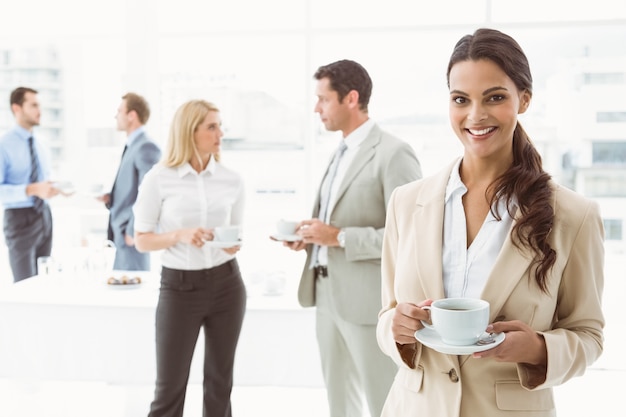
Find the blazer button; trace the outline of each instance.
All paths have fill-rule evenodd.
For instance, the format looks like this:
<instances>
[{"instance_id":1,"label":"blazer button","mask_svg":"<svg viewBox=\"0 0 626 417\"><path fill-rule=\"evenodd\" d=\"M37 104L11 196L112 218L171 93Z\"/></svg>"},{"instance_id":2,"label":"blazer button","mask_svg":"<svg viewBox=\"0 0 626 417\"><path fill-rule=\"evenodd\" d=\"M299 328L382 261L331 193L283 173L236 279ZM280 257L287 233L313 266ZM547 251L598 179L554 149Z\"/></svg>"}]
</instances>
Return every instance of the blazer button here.
<instances>
[{"instance_id":1,"label":"blazer button","mask_svg":"<svg viewBox=\"0 0 626 417\"><path fill-rule=\"evenodd\" d=\"M448 375L451 381L455 383L459 382L459 378L455 369L453 367L448 373Z\"/></svg>"}]
</instances>

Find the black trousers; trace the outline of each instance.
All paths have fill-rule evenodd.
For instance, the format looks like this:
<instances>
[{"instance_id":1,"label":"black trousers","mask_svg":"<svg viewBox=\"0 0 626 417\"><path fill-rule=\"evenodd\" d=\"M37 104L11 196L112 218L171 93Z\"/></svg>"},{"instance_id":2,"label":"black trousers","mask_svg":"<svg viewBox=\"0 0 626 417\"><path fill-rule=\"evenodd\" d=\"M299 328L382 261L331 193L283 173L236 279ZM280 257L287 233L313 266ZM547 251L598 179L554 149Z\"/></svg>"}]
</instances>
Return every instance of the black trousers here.
<instances>
[{"instance_id":1,"label":"black trousers","mask_svg":"<svg viewBox=\"0 0 626 417\"><path fill-rule=\"evenodd\" d=\"M38 212L31 208L6 209L4 213L4 223L3 227L5 239L9 254L9 259L15 282L37 275L37 257L51 255L53 226L51 212L48 204L44 204L42 212Z\"/></svg>"},{"instance_id":2,"label":"black trousers","mask_svg":"<svg viewBox=\"0 0 626 417\"><path fill-rule=\"evenodd\" d=\"M214 268L194 271L174 270L163 266L160 293L156 313L156 343L157 375L154 400L151 405L149 417L182 417L185 398L191 363L200 328L204 328L204 345L203 417L228 417L232 416L230 398L233 382L233 373L235 353L246 308L246 291L236 259L234 259Z\"/></svg>"}]
</instances>

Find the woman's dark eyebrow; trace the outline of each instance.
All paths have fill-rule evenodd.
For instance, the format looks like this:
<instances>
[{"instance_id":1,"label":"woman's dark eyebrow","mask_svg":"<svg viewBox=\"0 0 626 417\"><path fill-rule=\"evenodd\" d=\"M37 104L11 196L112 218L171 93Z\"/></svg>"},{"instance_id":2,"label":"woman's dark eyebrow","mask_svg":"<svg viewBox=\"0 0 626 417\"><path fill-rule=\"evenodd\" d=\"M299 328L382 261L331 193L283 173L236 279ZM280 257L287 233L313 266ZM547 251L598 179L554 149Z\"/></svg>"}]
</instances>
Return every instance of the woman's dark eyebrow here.
<instances>
[{"instance_id":1,"label":"woman's dark eyebrow","mask_svg":"<svg viewBox=\"0 0 626 417\"><path fill-rule=\"evenodd\" d=\"M488 89L483 92L482 95L485 96L495 91L502 90L508 91L507 88L499 86L495 86ZM462 95L467 96L468 94L460 90L452 90L451 89L450 94L458 94Z\"/></svg>"},{"instance_id":2,"label":"woman's dark eyebrow","mask_svg":"<svg viewBox=\"0 0 626 417\"><path fill-rule=\"evenodd\" d=\"M495 91L502 90L508 91L507 88L500 86L496 86L488 89L483 92L483 96L485 96Z\"/></svg>"}]
</instances>

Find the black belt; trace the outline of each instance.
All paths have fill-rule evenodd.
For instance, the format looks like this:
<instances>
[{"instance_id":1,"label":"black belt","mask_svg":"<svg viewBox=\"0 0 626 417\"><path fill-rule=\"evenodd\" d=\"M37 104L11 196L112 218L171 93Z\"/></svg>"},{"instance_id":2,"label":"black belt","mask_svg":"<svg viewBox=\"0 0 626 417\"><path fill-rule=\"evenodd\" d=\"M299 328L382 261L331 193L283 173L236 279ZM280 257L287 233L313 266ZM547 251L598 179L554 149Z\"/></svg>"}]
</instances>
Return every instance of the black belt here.
<instances>
[{"instance_id":1,"label":"black belt","mask_svg":"<svg viewBox=\"0 0 626 417\"><path fill-rule=\"evenodd\" d=\"M324 278L328 277L328 267L325 265L317 265L316 267L315 265L313 269L314 273L314 277L317 278L319 277Z\"/></svg>"},{"instance_id":2,"label":"black belt","mask_svg":"<svg viewBox=\"0 0 626 417\"><path fill-rule=\"evenodd\" d=\"M166 274L170 276L177 276L181 278L186 278L190 279L199 278L209 278L215 275L221 275L226 273L230 273L236 265L236 258L234 258L220 265L211 268L199 270L182 270L174 269L162 266L162 274Z\"/></svg>"}]
</instances>

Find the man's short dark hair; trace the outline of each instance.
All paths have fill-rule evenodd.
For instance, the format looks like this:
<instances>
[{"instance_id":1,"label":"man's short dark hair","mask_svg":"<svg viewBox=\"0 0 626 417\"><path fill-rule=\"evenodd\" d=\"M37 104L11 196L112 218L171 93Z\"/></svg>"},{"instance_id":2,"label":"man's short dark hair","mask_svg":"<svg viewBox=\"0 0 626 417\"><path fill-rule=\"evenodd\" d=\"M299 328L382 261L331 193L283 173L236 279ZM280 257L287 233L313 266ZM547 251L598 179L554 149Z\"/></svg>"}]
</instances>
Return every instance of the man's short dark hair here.
<instances>
[{"instance_id":1,"label":"man's short dark hair","mask_svg":"<svg viewBox=\"0 0 626 417\"><path fill-rule=\"evenodd\" d=\"M133 92L129 92L122 97L126 102L126 106L127 112L135 111L138 117L141 124L146 124L150 116L150 109L148 103L145 98Z\"/></svg>"},{"instance_id":2,"label":"man's short dark hair","mask_svg":"<svg viewBox=\"0 0 626 417\"><path fill-rule=\"evenodd\" d=\"M348 93L353 90L357 91L359 95L359 105L361 110L367 112L372 90L372 81L368 73L363 66L356 62L351 60L340 60L318 68L314 75L315 80L320 80L324 78L329 78L331 89L337 92L340 103Z\"/></svg>"},{"instance_id":3,"label":"man's short dark hair","mask_svg":"<svg viewBox=\"0 0 626 417\"><path fill-rule=\"evenodd\" d=\"M25 95L28 93L38 94L38 91L31 88L25 87L18 87L11 92L10 99L10 106L16 104L21 107L25 100Z\"/></svg>"}]
</instances>

